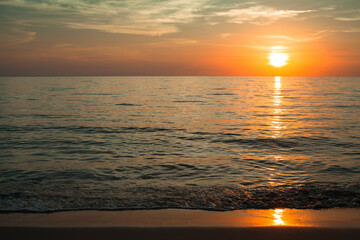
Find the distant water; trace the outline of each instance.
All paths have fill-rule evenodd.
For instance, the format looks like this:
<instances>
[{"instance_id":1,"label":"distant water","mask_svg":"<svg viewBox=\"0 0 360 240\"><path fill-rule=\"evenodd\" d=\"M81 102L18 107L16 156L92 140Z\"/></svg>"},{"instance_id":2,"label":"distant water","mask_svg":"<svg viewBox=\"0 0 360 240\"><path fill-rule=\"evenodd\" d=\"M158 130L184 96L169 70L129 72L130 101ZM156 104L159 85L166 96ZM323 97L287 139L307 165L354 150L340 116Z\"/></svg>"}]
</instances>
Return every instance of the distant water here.
<instances>
[{"instance_id":1,"label":"distant water","mask_svg":"<svg viewBox=\"0 0 360 240\"><path fill-rule=\"evenodd\" d=\"M360 207L360 78L221 77L43 77L39 78L0 78L0 212L39 212L90 209L120 210L127 209L177 208L224 210L258 208L301 208Z\"/></svg>"}]
</instances>

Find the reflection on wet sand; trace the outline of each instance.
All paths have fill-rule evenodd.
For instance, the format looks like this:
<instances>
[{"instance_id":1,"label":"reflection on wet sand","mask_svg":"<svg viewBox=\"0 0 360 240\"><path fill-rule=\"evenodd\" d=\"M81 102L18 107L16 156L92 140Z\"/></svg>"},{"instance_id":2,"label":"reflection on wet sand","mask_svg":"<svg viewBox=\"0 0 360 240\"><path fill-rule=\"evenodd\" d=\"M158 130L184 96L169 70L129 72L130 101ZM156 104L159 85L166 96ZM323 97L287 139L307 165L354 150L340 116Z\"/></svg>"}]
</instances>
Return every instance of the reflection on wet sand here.
<instances>
[{"instance_id":1,"label":"reflection on wet sand","mask_svg":"<svg viewBox=\"0 0 360 240\"><path fill-rule=\"evenodd\" d=\"M240 225L257 226L299 226L297 227L304 226L315 226L320 224L317 221L316 216L314 216L312 211L289 209L270 209L268 210L250 210L246 211L248 215L246 218L240 218L238 219Z\"/></svg>"},{"instance_id":2,"label":"reflection on wet sand","mask_svg":"<svg viewBox=\"0 0 360 240\"><path fill-rule=\"evenodd\" d=\"M85 227L83 226L112 227L118 226L127 227L149 227L153 226L162 227L168 226L185 227L187 226L194 227L313 227L360 228L360 209L336 209L314 210L279 209L257 210L243 210L219 212L215 211L190 210L178 209L164 209L162 210L117 211L75 211L40 214L26 214L22 213L4 214L0 214L0 226L32 226L55 227Z\"/></svg>"},{"instance_id":3,"label":"reflection on wet sand","mask_svg":"<svg viewBox=\"0 0 360 240\"><path fill-rule=\"evenodd\" d=\"M274 219L273 221L274 225L284 225L285 223L282 218L283 216L284 209L276 209L274 210L273 211L273 215Z\"/></svg>"}]
</instances>

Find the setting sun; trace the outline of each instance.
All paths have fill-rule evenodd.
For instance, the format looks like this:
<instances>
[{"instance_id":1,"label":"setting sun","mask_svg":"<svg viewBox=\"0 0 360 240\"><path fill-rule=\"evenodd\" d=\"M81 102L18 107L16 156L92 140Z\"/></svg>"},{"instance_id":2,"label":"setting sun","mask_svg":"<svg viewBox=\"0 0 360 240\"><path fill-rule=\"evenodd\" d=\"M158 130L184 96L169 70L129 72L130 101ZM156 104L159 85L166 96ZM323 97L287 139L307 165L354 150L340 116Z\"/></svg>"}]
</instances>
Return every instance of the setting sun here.
<instances>
[{"instance_id":1,"label":"setting sun","mask_svg":"<svg viewBox=\"0 0 360 240\"><path fill-rule=\"evenodd\" d=\"M269 64L275 67L281 67L288 64L287 63L287 62L289 58L287 53L282 53L283 47L279 46L274 46L276 47L272 47L272 51L273 52L269 53L268 60L269 58Z\"/></svg>"},{"instance_id":2,"label":"setting sun","mask_svg":"<svg viewBox=\"0 0 360 240\"><path fill-rule=\"evenodd\" d=\"M287 54L283 53L270 53L269 58L270 61L269 64L276 67L280 67L285 65L287 64L288 56Z\"/></svg>"}]
</instances>

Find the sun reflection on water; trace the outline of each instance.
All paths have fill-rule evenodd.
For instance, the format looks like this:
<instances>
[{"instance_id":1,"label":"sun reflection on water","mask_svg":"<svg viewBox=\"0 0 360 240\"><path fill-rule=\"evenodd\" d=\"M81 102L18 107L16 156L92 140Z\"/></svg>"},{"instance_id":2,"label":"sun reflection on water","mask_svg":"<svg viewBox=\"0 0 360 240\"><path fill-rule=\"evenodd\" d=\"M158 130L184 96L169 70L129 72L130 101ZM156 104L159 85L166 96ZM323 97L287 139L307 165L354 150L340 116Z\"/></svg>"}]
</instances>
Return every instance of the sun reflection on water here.
<instances>
[{"instance_id":1,"label":"sun reflection on water","mask_svg":"<svg viewBox=\"0 0 360 240\"><path fill-rule=\"evenodd\" d=\"M276 75L275 80L274 86L273 101L273 108L274 108L273 112L273 116L272 123L273 133L272 138L276 138L280 137L282 128L285 128L281 120L281 114L283 113L283 109L281 108L282 100L283 97L281 91L282 84L281 83L281 77Z\"/></svg>"},{"instance_id":2,"label":"sun reflection on water","mask_svg":"<svg viewBox=\"0 0 360 240\"><path fill-rule=\"evenodd\" d=\"M281 90L281 77L279 76L275 76L275 88L277 91Z\"/></svg>"},{"instance_id":3,"label":"sun reflection on water","mask_svg":"<svg viewBox=\"0 0 360 240\"><path fill-rule=\"evenodd\" d=\"M282 116L284 112L284 110L281 105L282 105L282 88L281 77L277 76L273 79L275 80L274 84L273 101L273 112L271 121L272 133L272 138L280 138L285 127L282 120ZM269 169L269 176L268 180L270 185L276 185L277 181L277 179L281 178L280 174L274 167L273 169ZM273 159L277 162L283 160L282 156L278 155L274 155L275 159ZM276 211L277 216L281 216L280 213L283 213L280 211ZM279 221L282 219L276 221L279 223L278 225L283 221Z\"/></svg>"}]
</instances>

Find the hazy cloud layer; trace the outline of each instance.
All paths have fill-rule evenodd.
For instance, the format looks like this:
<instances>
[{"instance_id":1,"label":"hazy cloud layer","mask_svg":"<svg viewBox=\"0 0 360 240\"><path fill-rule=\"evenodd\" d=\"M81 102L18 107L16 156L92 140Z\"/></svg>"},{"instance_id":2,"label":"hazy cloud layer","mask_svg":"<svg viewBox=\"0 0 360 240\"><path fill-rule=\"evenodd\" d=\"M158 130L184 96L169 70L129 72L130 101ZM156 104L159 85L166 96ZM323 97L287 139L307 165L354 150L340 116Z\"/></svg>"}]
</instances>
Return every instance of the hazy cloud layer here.
<instances>
[{"instance_id":1,"label":"hazy cloud layer","mask_svg":"<svg viewBox=\"0 0 360 240\"><path fill-rule=\"evenodd\" d=\"M269 24L280 19L289 18L316 11L312 9L301 10L271 7L254 2L230 3L220 1L192 0L172 0L162 1L134 0L129 1L75 0L12 0L10 1L0 1L0 4L10 6L23 8L36 11L39 17L32 19L26 19L29 23L34 22L38 22L42 14L46 16L49 21L61 21L61 23L70 28L81 29L91 29L114 33L136 34L149 35L160 35L179 31L177 24L190 23L196 19L204 19L211 24L217 24L223 21L240 24L246 23L257 24Z\"/></svg>"},{"instance_id":2,"label":"hazy cloud layer","mask_svg":"<svg viewBox=\"0 0 360 240\"><path fill-rule=\"evenodd\" d=\"M220 16L225 16L229 19L227 21L239 24L245 23L247 22L255 24L264 25L270 24L277 20L284 18L289 18L297 16L301 14L306 13L314 12L316 10L282 10L276 9L269 7L263 6L253 6L248 8L238 9L232 9L226 12L222 12L216 13Z\"/></svg>"},{"instance_id":3,"label":"hazy cloud layer","mask_svg":"<svg viewBox=\"0 0 360 240\"><path fill-rule=\"evenodd\" d=\"M176 24L190 22L196 15L195 11L201 8L203 3L201 1L191 0L184 1L180 0L158 1L137 0L125 1L104 1L58 0L12 0L10 1L1 1L0 4L19 7L36 10L40 14L45 14L54 13L53 18L61 19L62 23L70 28L83 29L91 29L114 33L142 34L147 35L158 35L175 32L177 31ZM27 21L31 22L31 18Z\"/></svg>"}]
</instances>

